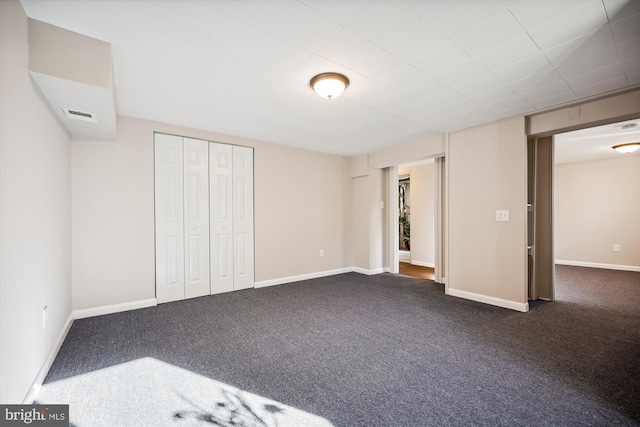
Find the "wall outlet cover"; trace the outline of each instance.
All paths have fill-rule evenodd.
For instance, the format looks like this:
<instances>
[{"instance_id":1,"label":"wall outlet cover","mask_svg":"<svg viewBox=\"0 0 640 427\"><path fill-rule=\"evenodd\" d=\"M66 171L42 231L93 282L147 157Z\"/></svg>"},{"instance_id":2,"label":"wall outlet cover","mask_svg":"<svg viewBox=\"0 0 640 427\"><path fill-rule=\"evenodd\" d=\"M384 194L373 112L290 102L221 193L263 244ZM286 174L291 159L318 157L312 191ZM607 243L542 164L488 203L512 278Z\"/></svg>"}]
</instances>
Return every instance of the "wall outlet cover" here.
<instances>
[{"instance_id":1,"label":"wall outlet cover","mask_svg":"<svg viewBox=\"0 0 640 427\"><path fill-rule=\"evenodd\" d=\"M508 222L509 220L509 210L497 210L496 213L496 221L501 222Z\"/></svg>"}]
</instances>

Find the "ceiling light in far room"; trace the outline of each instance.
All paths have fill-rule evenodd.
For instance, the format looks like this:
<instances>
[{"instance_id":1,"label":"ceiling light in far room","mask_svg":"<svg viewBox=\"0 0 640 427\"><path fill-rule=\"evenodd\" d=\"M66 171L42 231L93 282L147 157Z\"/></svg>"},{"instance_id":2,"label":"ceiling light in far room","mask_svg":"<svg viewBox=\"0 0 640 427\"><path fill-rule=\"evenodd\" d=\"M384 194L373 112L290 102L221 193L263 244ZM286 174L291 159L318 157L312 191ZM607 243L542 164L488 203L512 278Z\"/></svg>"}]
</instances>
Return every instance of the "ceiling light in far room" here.
<instances>
[{"instance_id":1,"label":"ceiling light in far room","mask_svg":"<svg viewBox=\"0 0 640 427\"><path fill-rule=\"evenodd\" d=\"M630 153L634 152L639 149L640 149L640 142L631 142L633 143L629 143L621 144L611 147L618 152L623 153Z\"/></svg>"},{"instance_id":2,"label":"ceiling light in far room","mask_svg":"<svg viewBox=\"0 0 640 427\"><path fill-rule=\"evenodd\" d=\"M310 85L319 96L328 99L333 99L342 94L345 89L349 86L349 79L345 76L338 73L331 72L329 73L324 73L317 75L310 80Z\"/></svg>"}]
</instances>

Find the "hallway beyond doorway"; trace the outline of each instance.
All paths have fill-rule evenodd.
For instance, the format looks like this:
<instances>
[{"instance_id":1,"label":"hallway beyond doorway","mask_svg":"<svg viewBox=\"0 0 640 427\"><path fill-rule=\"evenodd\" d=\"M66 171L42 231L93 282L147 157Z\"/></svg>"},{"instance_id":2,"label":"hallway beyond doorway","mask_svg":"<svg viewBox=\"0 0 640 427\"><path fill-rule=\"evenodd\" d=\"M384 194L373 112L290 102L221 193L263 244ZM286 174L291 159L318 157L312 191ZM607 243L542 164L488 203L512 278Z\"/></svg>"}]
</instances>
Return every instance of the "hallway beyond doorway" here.
<instances>
[{"instance_id":1,"label":"hallway beyond doorway","mask_svg":"<svg viewBox=\"0 0 640 427\"><path fill-rule=\"evenodd\" d=\"M399 274L430 280L434 281L434 269L429 267L425 267L411 264L406 262L399 262Z\"/></svg>"}]
</instances>

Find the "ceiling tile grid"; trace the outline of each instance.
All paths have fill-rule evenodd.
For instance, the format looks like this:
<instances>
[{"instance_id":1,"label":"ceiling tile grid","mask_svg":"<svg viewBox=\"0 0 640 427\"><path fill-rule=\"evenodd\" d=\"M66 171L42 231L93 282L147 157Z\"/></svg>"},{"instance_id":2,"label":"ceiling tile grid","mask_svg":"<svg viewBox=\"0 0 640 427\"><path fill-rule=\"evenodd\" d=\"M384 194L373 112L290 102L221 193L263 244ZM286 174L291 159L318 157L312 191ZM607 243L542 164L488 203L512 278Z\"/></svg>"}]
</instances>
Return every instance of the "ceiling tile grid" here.
<instances>
[{"instance_id":1,"label":"ceiling tile grid","mask_svg":"<svg viewBox=\"0 0 640 427\"><path fill-rule=\"evenodd\" d=\"M640 0L406 0L268 0L139 0L134 2L47 0L20 0L28 16L112 43L118 111L129 115L148 118L216 117L212 120L189 120L190 126L302 147L321 147L324 151L348 155L362 154L369 149L402 142L402 137L444 132L533 111L640 84ZM312 76L332 70L349 76L350 86L340 99L329 101L314 96L308 84ZM172 60L201 67L197 74L166 63ZM317 119L340 120L341 126L326 125L321 133ZM204 114L185 112L184 99L194 99L190 108L208 111ZM369 120L392 126L381 133L379 126L362 125ZM300 121L292 126L291 116Z\"/></svg>"}]
</instances>

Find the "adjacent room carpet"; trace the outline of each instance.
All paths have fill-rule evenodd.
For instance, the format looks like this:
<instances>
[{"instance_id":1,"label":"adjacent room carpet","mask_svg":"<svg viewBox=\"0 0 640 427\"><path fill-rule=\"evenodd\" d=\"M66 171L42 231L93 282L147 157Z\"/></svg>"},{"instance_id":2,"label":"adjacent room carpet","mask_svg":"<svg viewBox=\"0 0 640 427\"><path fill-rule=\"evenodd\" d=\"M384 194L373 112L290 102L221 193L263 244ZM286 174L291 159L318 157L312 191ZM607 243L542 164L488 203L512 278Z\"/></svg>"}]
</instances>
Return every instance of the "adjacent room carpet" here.
<instances>
[{"instance_id":1,"label":"adjacent room carpet","mask_svg":"<svg viewBox=\"0 0 640 427\"><path fill-rule=\"evenodd\" d=\"M259 289L254 289L165 304L160 306L75 321L50 371L37 402L42 403L70 403L71 423L77 427L106 426L324 426L595 426L640 425L640 273L557 266L556 302L533 302L529 313L520 313L444 295L443 286L426 280L391 274L368 276L352 273Z\"/></svg>"}]
</instances>

